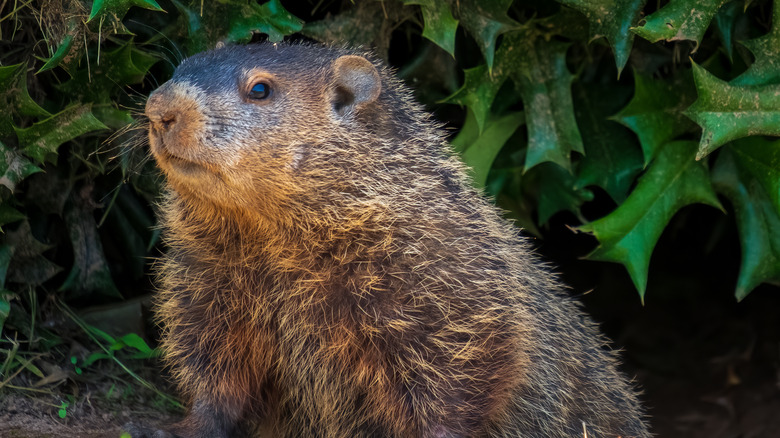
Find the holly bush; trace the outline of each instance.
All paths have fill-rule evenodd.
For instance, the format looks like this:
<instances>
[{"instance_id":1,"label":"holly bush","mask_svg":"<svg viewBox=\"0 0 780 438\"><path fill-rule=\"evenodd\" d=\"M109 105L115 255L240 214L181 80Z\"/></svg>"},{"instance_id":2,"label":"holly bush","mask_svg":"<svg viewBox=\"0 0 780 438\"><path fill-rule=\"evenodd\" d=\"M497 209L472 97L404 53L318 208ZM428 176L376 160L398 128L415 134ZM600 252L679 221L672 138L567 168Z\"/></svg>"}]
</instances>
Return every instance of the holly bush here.
<instances>
[{"instance_id":1,"label":"holly bush","mask_svg":"<svg viewBox=\"0 0 780 438\"><path fill-rule=\"evenodd\" d=\"M144 152L142 107L147 93L166 80L181 58L218 44L290 38L373 47L448 126L460 128L451 144L473 170L474 184L483 188L523 228L539 236L554 215L567 210L577 222L571 225L599 240L587 258L624 264L643 300L652 249L676 212L691 203L704 203L736 217L742 254L735 294L741 300L760 283L780 281L780 154L780 88L780 3L755 0L525 0L381 0L288 2L244 0L38 0L0 2L0 264L0 326L27 327L54 301L78 307L121 300L148 290L148 260L159 252L153 205L159 192L160 176ZM583 212L593 203L610 206L594 217Z\"/></svg>"}]
</instances>

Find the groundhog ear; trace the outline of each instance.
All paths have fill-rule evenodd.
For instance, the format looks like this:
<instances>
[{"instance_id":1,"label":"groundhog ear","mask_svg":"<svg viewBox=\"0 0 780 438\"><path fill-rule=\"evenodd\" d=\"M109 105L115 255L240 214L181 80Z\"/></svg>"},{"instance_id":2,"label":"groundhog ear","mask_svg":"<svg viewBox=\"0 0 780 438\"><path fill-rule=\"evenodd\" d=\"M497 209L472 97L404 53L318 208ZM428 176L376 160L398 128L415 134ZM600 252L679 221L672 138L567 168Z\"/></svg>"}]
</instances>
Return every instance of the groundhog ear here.
<instances>
[{"instance_id":1,"label":"groundhog ear","mask_svg":"<svg viewBox=\"0 0 780 438\"><path fill-rule=\"evenodd\" d=\"M339 115L346 114L376 100L381 92L381 79L375 66L364 57L352 55L346 55L336 59L333 65L334 79L331 100L335 112Z\"/></svg>"}]
</instances>

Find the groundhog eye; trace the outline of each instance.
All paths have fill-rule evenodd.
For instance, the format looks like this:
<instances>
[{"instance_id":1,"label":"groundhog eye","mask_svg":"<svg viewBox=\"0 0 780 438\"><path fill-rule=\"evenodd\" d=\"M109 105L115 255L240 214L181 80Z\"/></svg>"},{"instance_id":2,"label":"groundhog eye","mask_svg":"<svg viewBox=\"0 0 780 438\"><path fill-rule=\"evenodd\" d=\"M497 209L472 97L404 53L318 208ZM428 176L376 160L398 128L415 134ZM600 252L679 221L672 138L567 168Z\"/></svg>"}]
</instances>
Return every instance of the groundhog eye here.
<instances>
[{"instance_id":1,"label":"groundhog eye","mask_svg":"<svg viewBox=\"0 0 780 438\"><path fill-rule=\"evenodd\" d=\"M270 96L271 92L271 88L267 83L263 82L259 82L254 84L248 94L248 98L256 100L261 100L266 98Z\"/></svg>"}]
</instances>

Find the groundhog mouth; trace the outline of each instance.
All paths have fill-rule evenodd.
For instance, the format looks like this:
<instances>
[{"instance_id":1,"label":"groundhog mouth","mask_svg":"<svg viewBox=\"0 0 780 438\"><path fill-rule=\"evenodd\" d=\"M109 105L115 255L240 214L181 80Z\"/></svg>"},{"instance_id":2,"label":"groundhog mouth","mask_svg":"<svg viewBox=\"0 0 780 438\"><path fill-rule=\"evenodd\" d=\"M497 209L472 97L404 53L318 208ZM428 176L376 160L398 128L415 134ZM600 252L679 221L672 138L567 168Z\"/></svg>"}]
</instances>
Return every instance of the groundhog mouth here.
<instances>
[{"instance_id":1,"label":"groundhog mouth","mask_svg":"<svg viewBox=\"0 0 780 438\"><path fill-rule=\"evenodd\" d=\"M161 165L161 167L169 169L174 173L189 176L195 176L207 172L212 173L206 166L201 163L180 157L181 156L174 155L164 149L160 149L155 154L158 161Z\"/></svg>"}]
</instances>

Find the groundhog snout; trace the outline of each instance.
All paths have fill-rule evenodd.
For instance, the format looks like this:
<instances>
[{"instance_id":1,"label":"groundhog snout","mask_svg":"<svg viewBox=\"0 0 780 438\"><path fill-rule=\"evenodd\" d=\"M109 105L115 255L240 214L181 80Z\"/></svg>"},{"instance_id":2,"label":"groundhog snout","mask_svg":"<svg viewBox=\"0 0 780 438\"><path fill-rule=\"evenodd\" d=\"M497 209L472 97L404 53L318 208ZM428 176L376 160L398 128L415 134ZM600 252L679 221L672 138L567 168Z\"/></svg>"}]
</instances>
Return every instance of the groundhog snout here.
<instances>
[{"instance_id":1,"label":"groundhog snout","mask_svg":"<svg viewBox=\"0 0 780 438\"><path fill-rule=\"evenodd\" d=\"M148 98L145 109L145 113L150 123L149 136L153 153L163 149L175 155L187 154L184 149L190 149L198 144L194 140L203 128L203 114L199 102L193 98L190 91L177 84L169 82L159 88Z\"/></svg>"},{"instance_id":2,"label":"groundhog snout","mask_svg":"<svg viewBox=\"0 0 780 438\"><path fill-rule=\"evenodd\" d=\"M165 89L161 88L150 96L146 103L145 113L150 122L151 132L161 134L176 128L177 122L182 119L179 108L175 105Z\"/></svg>"}]
</instances>

